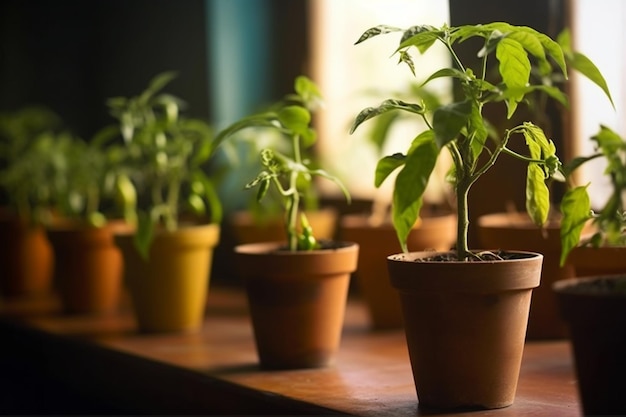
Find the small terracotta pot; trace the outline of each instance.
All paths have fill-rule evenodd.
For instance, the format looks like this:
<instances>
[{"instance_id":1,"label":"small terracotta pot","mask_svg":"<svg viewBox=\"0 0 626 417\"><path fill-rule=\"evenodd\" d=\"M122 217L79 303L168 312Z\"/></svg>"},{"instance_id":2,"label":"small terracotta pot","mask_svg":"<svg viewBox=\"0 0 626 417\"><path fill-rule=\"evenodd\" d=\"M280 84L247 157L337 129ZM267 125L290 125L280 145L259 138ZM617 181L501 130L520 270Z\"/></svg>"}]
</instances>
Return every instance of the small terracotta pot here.
<instances>
[{"instance_id":1,"label":"small terracotta pot","mask_svg":"<svg viewBox=\"0 0 626 417\"><path fill-rule=\"evenodd\" d=\"M339 346L351 273L356 269L359 246L353 243L340 245L333 249L292 252L282 249L282 243L257 243L235 247L236 266L245 283L260 366L267 369L286 369L323 367L333 364Z\"/></svg>"},{"instance_id":2,"label":"small terracotta pot","mask_svg":"<svg viewBox=\"0 0 626 417\"><path fill-rule=\"evenodd\" d=\"M260 220L256 220L249 211L240 211L232 214L230 218L230 224L238 244L258 243L272 241L286 241L287 239L283 218L276 218ZM333 240L336 229L338 217L337 210L330 208L323 208L323 209L312 211L306 211L307 219L315 233L315 238L320 239Z\"/></svg>"},{"instance_id":3,"label":"small terracotta pot","mask_svg":"<svg viewBox=\"0 0 626 417\"><path fill-rule=\"evenodd\" d=\"M123 264L122 254L113 239L113 230L120 225L111 223L103 227L96 228L80 223L60 221L47 228L47 234L53 248L55 257L54 278L64 310L68 313L91 314L100 314L111 313L117 310L121 301Z\"/></svg>"},{"instance_id":4,"label":"small terracotta pot","mask_svg":"<svg viewBox=\"0 0 626 417\"><path fill-rule=\"evenodd\" d=\"M551 288L553 283L560 280L574 277L574 268L569 264L560 267L561 246L560 233L560 222L552 222L547 224L543 230L534 225L526 213L495 213L479 217L477 221L478 226L477 230L480 243L480 247L501 250L517 250L538 252L544 255L544 259L541 279L543 284L533 294L528 326L527 340L566 338L567 334L566 325L559 312L556 298Z\"/></svg>"},{"instance_id":5,"label":"small terracotta pot","mask_svg":"<svg viewBox=\"0 0 626 417\"><path fill-rule=\"evenodd\" d=\"M0 276L0 294L5 297L23 297L34 296L49 293L52 288L52 283L54 256L44 228L40 226L29 225L4 211L0 211L0 254L0 264L4 270Z\"/></svg>"},{"instance_id":6,"label":"small terracotta pot","mask_svg":"<svg viewBox=\"0 0 626 417\"><path fill-rule=\"evenodd\" d=\"M356 274L358 288L363 297L369 313L372 327L377 330L399 328L403 325L399 296L396 290L391 286L388 275L386 257L401 250L396 232L391 222L373 226L370 222L368 216L355 214L343 216L340 222L340 235L342 239L359 243L359 259ZM409 250L425 250L446 251L452 247L456 238L456 214L446 214L439 216L431 216L420 218L419 224L408 234L407 243Z\"/></svg>"},{"instance_id":7,"label":"small terracotta pot","mask_svg":"<svg viewBox=\"0 0 626 417\"><path fill-rule=\"evenodd\" d=\"M128 233L115 235L116 244L121 248L125 263L125 276L138 326L140 332L194 332L199 330L202 326L210 280L210 275L213 251L219 240L220 229L218 224L201 225L182 227L174 232L161 231L156 233L147 260L141 257L134 245L134 234Z\"/></svg>"},{"instance_id":8,"label":"small terracotta pot","mask_svg":"<svg viewBox=\"0 0 626 417\"><path fill-rule=\"evenodd\" d=\"M576 277L621 274L626 274L626 247L601 247L597 248L589 247L575 247L570 253L568 257L568 264L574 269Z\"/></svg>"},{"instance_id":9,"label":"small terracotta pot","mask_svg":"<svg viewBox=\"0 0 626 417\"><path fill-rule=\"evenodd\" d=\"M511 405L514 400L522 358L532 291L539 285L543 255L517 251L518 259L476 262L440 261L425 261L435 252L414 252L387 257L391 283L400 293L405 324L404 324L412 369L420 406L442 408L499 408Z\"/></svg>"},{"instance_id":10,"label":"small terracotta pot","mask_svg":"<svg viewBox=\"0 0 626 417\"><path fill-rule=\"evenodd\" d=\"M571 343L572 343L579 394L584 415L626 415L626 404L623 397L626 392L626 321L626 275L616 275L570 279L556 282L553 287L557 295L563 316L569 326ZM622 288L621 292L612 292L606 289L616 286L619 281Z\"/></svg>"}]
</instances>

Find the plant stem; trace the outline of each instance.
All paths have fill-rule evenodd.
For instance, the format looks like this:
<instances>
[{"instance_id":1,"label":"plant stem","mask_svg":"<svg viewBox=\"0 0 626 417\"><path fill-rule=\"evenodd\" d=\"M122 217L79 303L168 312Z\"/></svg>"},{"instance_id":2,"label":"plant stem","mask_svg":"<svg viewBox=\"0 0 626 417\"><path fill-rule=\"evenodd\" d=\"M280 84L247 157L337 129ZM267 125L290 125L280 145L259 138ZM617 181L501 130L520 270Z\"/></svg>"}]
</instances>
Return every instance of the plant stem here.
<instances>
[{"instance_id":1,"label":"plant stem","mask_svg":"<svg viewBox=\"0 0 626 417\"><path fill-rule=\"evenodd\" d=\"M465 260L470 256L468 241L469 220L468 199L469 190L472 183L466 179L463 179L456 184L457 206L457 214L458 218L457 227L457 241L456 245L457 251L458 260Z\"/></svg>"},{"instance_id":2,"label":"plant stem","mask_svg":"<svg viewBox=\"0 0 626 417\"><path fill-rule=\"evenodd\" d=\"M297 231L296 229L298 213L300 202L300 196L297 189L297 181L299 173L295 171L290 172L289 185L289 189L291 193L289 202L288 213L287 234L289 243L289 247L291 251L297 251ZM293 135L292 140L294 156L294 161L299 164L301 163L301 154L299 146L299 135Z\"/></svg>"}]
</instances>

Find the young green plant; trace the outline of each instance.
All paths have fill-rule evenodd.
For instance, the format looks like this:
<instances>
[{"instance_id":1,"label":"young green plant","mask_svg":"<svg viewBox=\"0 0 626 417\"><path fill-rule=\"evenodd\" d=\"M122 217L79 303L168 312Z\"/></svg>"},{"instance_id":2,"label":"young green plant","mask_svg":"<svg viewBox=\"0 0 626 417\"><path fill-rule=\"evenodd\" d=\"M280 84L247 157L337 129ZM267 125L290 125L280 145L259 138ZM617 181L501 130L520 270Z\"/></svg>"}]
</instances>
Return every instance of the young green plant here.
<instances>
[{"instance_id":1,"label":"young green plant","mask_svg":"<svg viewBox=\"0 0 626 417\"><path fill-rule=\"evenodd\" d=\"M303 157L303 151L311 147L316 141L316 132L311 125L311 112L322 98L318 87L308 77L298 76L294 83L295 93L288 95L265 111L247 116L227 127L217 137L218 143L244 129L271 129L279 132L291 142L291 156L273 149L266 148L259 151L263 170L244 187L248 189L258 187L257 200L262 200L273 186L282 199L282 204L285 211L285 227L290 251L319 249L319 243L315 238L305 215L301 210L304 193L313 185L314 177L322 177L333 181L340 187L348 201L350 200L349 192L339 180L322 169L312 166L311 161ZM298 233L297 224L300 217L302 231Z\"/></svg>"},{"instance_id":2,"label":"young green plant","mask_svg":"<svg viewBox=\"0 0 626 417\"><path fill-rule=\"evenodd\" d=\"M626 189L626 142L617 132L602 124L599 130L591 139L596 143L596 152L588 156L577 157L565 166L565 173L569 178L576 169L590 161L602 158L606 161L605 176L610 180L611 192L604 204L598 211L593 211L587 191L589 184L572 188L566 193L561 203L562 210L570 214L564 221L562 228L563 238L563 248L561 256L561 265L566 262L568 254L575 247L581 245L587 245L595 247L608 246L626 246L626 211L624 205L623 196ZM576 234L568 231L572 229L581 229L590 219L596 227L596 232L584 240L575 239Z\"/></svg>"},{"instance_id":3,"label":"young green plant","mask_svg":"<svg viewBox=\"0 0 626 417\"><path fill-rule=\"evenodd\" d=\"M177 97L160 91L178 75L174 72L164 72L155 76L139 96L110 98L107 103L113 116L118 120L119 125L104 129L101 135L121 135L124 145L123 156L120 160L119 172L116 183L119 203L128 222L137 224L135 239L136 247L143 256L147 257L156 230L160 228L169 231L178 230L181 216L186 212L196 217L210 215L211 221L219 224L222 216L221 203L217 195L213 181L207 174L205 165L214 153L217 146L211 127L203 120L184 117L181 113L185 103Z\"/></svg>"},{"instance_id":4,"label":"young green plant","mask_svg":"<svg viewBox=\"0 0 626 417\"><path fill-rule=\"evenodd\" d=\"M452 27L445 25L439 28L427 25L415 26L405 30L383 25L366 30L356 43L360 43L382 34L402 32L400 42L394 54L415 74L415 63L409 51L413 48L423 55L438 41L449 52L453 65L436 71L426 78L423 85L442 77L450 77L459 86L458 93L452 102L431 107L426 103L415 104L395 99L387 99L377 107L370 107L361 111L354 121L351 132L364 122L379 115L398 110L411 113L423 119L428 128L415 137L406 154L398 153L383 157L376 166L375 185L379 186L394 170L399 169L395 182L392 201L392 217L402 249L406 251L406 239L419 214L425 188L440 153L444 148L450 152L454 167L448 175L455 191L458 217L456 255L459 260L467 260L477 255L470 251L468 240L469 220L468 195L473 184L494 165L500 155L505 154L527 163L526 188L526 209L532 220L540 226L546 222L550 208L549 189L545 181L550 178L562 179L562 166L553 143L538 126L529 121L505 130L501 136L493 130L483 114L486 105L505 105L507 118L511 118L527 95L535 91L542 91L563 104L567 104L567 98L561 90L553 86L533 82L531 76L532 58L543 76L548 77L555 72L567 77L567 65L562 47L548 36L528 27L515 26L502 22ZM477 54L479 64L474 68L461 60L457 50L460 44L474 38L480 40L481 47ZM522 155L508 146L510 140L523 138L528 149L528 155ZM496 58L498 79L495 83L487 80L488 63L491 58Z\"/></svg>"}]
</instances>

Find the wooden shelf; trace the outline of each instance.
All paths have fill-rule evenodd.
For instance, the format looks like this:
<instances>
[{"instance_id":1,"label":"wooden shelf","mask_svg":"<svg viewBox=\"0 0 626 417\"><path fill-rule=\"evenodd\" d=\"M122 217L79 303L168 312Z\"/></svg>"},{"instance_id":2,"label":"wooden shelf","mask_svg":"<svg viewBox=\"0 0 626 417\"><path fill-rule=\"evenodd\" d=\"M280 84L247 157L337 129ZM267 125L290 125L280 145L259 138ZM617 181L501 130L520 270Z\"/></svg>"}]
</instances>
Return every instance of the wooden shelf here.
<instances>
[{"instance_id":1,"label":"wooden shelf","mask_svg":"<svg viewBox=\"0 0 626 417\"><path fill-rule=\"evenodd\" d=\"M0 302L0 381L5 397L11 395L9 406L0 396L0 413L27 412L68 413L229 414L345 414L368 416L410 416L435 414L432 410L419 409L403 333L399 331L374 332L368 329L366 312L359 300L349 300L341 347L335 365L328 368L286 371L263 371L258 368L251 326L247 314L244 294L237 288L211 288L203 330L195 334L140 334L128 309L107 317L72 316L61 314L56 298ZM579 416L580 412L569 344L562 341L527 342L515 405L503 409L471 412L471 416ZM450 417L455 413L437 414Z\"/></svg>"}]
</instances>

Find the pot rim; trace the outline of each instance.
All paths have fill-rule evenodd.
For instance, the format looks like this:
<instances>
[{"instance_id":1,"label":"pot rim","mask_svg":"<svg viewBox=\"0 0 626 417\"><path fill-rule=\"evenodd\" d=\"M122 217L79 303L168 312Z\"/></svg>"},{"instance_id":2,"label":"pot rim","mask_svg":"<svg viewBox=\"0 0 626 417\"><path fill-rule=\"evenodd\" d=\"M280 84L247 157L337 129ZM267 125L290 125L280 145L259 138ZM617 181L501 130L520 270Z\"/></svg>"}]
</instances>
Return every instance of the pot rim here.
<instances>
[{"instance_id":1,"label":"pot rim","mask_svg":"<svg viewBox=\"0 0 626 417\"><path fill-rule=\"evenodd\" d=\"M393 286L401 291L414 289L414 290L438 292L443 291L474 293L492 293L501 291L534 289L539 286L541 278L541 271L544 257L541 253L517 250L507 250L508 253L524 254L525 258L474 262L458 261L432 261L416 262L417 259L439 254L450 253L450 251L441 252L431 251L413 252L391 255L386 258L391 281Z\"/></svg>"}]
</instances>

